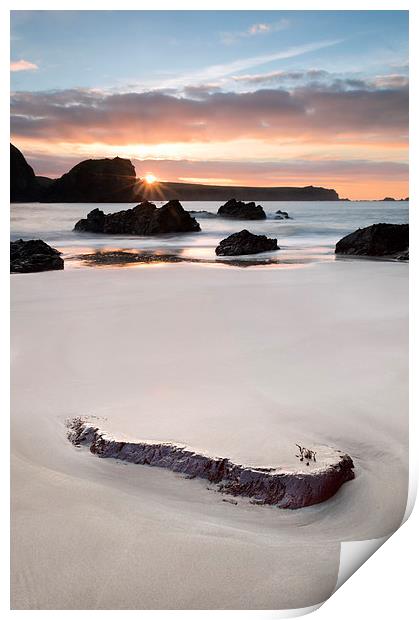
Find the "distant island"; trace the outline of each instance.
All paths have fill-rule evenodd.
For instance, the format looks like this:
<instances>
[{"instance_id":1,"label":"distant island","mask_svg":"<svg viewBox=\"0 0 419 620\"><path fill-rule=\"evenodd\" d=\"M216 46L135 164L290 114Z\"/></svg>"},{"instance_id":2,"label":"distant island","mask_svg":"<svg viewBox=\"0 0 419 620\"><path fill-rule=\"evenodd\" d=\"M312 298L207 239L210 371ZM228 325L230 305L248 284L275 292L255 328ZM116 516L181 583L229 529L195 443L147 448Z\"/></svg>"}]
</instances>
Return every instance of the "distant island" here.
<instances>
[{"instance_id":1,"label":"distant island","mask_svg":"<svg viewBox=\"0 0 419 620\"><path fill-rule=\"evenodd\" d=\"M96 202L100 203L119 202L136 202L148 200L224 201L234 198L238 200L257 201L338 201L340 195L333 189L311 186L301 187L266 187L224 186L169 182L156 182L151 184L136 176L135 168L130 160L117 157L111 159L85 160L76 165L67 173L55 180L44 176L37 176L20 151L12 143L10 147L11 167L11 202Z\"/></svg>"}]
</instances>

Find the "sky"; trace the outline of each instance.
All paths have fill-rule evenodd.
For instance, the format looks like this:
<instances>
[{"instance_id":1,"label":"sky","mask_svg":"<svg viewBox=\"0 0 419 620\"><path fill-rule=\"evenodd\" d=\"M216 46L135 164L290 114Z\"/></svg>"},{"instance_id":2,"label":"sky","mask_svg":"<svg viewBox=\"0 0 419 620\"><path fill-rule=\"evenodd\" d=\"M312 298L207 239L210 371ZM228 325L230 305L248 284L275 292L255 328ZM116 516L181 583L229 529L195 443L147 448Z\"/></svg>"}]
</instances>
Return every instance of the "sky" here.
<instances>
[{"instance_id":1,"label":"sky","mask_svg":"<svg viewBox=\"0 0 419 620\"><path fill-rule=\"evenodd\" d=\"M152 172L159 180L230 185L289 186L315 185L336 188L341 198L370 199L408 196L408 11L11 11L11 139L39 175L58 177L83 159L120 156L132 159L139 177Z\"/></svg>"}]
</instances>

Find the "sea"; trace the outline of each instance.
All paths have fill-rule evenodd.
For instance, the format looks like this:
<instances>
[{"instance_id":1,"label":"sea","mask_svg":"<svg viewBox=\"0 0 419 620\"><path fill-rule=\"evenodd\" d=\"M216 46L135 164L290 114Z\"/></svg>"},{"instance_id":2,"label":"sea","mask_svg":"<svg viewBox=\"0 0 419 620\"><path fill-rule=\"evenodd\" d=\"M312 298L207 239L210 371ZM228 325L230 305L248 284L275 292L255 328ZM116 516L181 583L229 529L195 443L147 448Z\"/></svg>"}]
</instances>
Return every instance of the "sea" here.
<instances>
[{"instance_id":1,"label":"sea","mask_svg":"<svg viewBox=\"0 0 419 620\"><path fill-rule=\"evenodd\" d=\"M234 259L234 264L248 263L250 258L253 264L287 265L336 260L334 249L337 241L354 230L381 222L401 224L408 222L409 201L344 201L264 202L262 205L267 215L267 220L251 221L233 220L215 216L221 203L202 201L181 201L187 211L204 211L193 216L200 222L201 232L196 233L147 236L109 235L74 232L74 224L95 208L102 209L106 214L130 208L136 204L108 203L104 204L68 203L15 203L11 205L11 240L40 238L62 252L66 268L84 268L97 265L95 261L85 261L87 255L103 256L109 253L131 254L175 257L180 260L211 262L227 262ZM215 248L222 239L243 229L278 239L279 251L233 258L216 257ZM277 219L277 210L286 211L291 219ZM156 202L157 207L165 202ZM117 265L125 264L122 259Z\"/></svg>"}]
</instances>

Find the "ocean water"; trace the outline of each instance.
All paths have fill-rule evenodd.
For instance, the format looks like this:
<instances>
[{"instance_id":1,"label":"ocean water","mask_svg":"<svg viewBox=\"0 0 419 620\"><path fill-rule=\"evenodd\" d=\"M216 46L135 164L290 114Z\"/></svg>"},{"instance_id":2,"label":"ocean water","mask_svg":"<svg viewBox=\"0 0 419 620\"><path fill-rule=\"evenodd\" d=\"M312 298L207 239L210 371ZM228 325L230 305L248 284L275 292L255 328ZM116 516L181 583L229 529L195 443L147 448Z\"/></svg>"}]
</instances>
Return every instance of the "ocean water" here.
<instances>
[{"instance_id":1,"label":"ocean water","mask_svg":"<svg viewBox=\"0 0 419 620\"><path fill-rule=\"evenodd\" d=\"M135 204L114 204L56 203L52 204L30 203L16 203L11 205L11 240L40 238L61 251L64 258L75 257L88 253L116 250L143 251L147 253L176 255L182 258L198 260L217 260L214 249L222 239L245 228L254 233L278 238L280 251L251 256L252 260L263 262L273 260L279 264L299 263L328 260L335 260L334 247L339 239L358 228L381 222L392 223L408 223L408 202L360 202L315 201L311 202L264 202L263 206L267 216L267 220L255 221L241 221L201 214L195 216L201 226L201 233L172 234L149 237L139 236L102 235L74 232L75 223L96 207L108 213L130 208ZM216 215L220 202L183 201L184 209L198 211L204 210ZM274 219L277 209L288 212L291 219L285 220ZM249 257L235 258L235 260L249 261ZM65 266L81 266L75 261ZM165 203L156 202L158 207Z\"/></svg>"}]
</instances>

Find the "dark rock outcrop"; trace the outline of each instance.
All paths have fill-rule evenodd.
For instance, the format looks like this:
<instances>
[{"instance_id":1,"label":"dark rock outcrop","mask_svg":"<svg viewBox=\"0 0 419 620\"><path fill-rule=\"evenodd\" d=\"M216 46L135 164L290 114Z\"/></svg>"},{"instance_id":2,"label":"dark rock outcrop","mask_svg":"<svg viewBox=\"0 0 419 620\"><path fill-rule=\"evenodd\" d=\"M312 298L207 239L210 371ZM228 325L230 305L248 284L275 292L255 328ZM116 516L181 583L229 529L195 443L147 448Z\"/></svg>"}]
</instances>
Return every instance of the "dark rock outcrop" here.
<instances>
[{"instance_id":1,"label":"dark rock outcrop","mask_svg":"<svg viewBox=\"0 0 419 620\"><path fill-rule=\"evenodd\" d=\"M329 460L329 464L306 471L297 468L293 471L276 468L259 468L235 464L227 458L212 457L198 453L183 446L171 443L135 442L119 441L100 430L93 421L76 418L68 421L68 439L76 446L85 445L89 447L90 452L102 458L113 458L137 464L160 467L184 474L191 478L197 477L219 485L217 490L232 495L253 498L257 503L275 505L281 508L295 509L325 501L334 495L343 483L354 478L354 465L351 457L338 450L333 450L333 459Z\"/></svg>"},{"instance_id":2,"label":"dark rock outcrop","mask_svg":"<svg viewBox=\"0 0 419 620\"><path fill-rule=\"evenodd\" d=\"M218 215L228 218L234 219L255 220L266 219L266 215L261 205L257 205L253 202L246 203L232 198L218 209Z\"/></svg>"},{"instance_id":3,"label":"dark rock outcrop","mask_svg":"<svg viewBox=\"0 0 419 620\"><path fill-rule=\"evenodd\" d=\"M138 199L138 186L135 169L130 160L116 157L112 159L86 160L76 165L67 173L46 188L43 199L46 202L124 202L133 202Z\"/></svg>"},{"instance_id":4,"label":"dark rock outcrop","mask_svg":"<svg viewBox=\"0 0 419 620\"><path fill-rule=\"evenodd\" d=\"M22 153L12 144L10 144L10 202L30 202L40 200L42 190L36 179L35 174L32 168L27 162Z\"/></svg>"},{"instance_id":5,"label":"dark rock outcrop","mask_svg":"<svg viewBox=\"0 0 419 620\"><path fill-rule=\"evenodd\" d=\"M105 215L102 211L96 208L88 214L86 218L78 221L75 226L76 231L110 234L151 235L170 233L176 233L197 232L201 230L197 221L186 211L185 211L179 201L173 200L158 208L153 203L146 201L131 209Z\"/></svg>"},{"instance_id":6,"label":"dark rock outcrop","mask_svg":"<svg viewBox=\"0 0 419 620\"><path fill-rule=\"evenodd\" d=\"M291 219L288 213L288 212L283 211L279 210L277 210L275 219Z\"/></svg>"},{"instance_id":7,"label":"dark rock outcrop","mask_svg":"<svg viewBox=\"0 0 419 620\"><path fill-rule=\"evenodd\" d=\"M255 254L263 252L272 251L280 249L277 243L277 239L269 238L264 235L256 235L251 233L247 230L242 230L241 232L235 233L224 239L220 242L215 251L218 256L233 256Z\"/></svg>"},{"instance_id":8,"label":"dark rock outcrop","mask_svg":"<svg viewBox=\"0 0 419 620\"><path fill-rule=\"evenodd\" d=\"M44 190L52 185L55 181L55 179L43 176L35 176L36 180L42 191L43 190Z\"/></svg>"},{"instance_id":9,"label":"dark rock outcrop","mask_svg":"<svg viewBox=\"0 0 419 620\"><path fill-rule=\"evenodd\" d=\"M10 243L10 269L11 273L26 273L53 270L60 270L64 269L64 262L58 251L41 240L32 240L24 241L22 239Z\"/></svg>"},{"instance_id":10,"label":"dark rock outcrop","mask_svg":"<svg viewBox=\"0 0 419 620\"><path fill-rule=\"evenodd\" d=\"M408 259L409 237L409 224L395 224L379 223L358 230L344 237L336 244L335 253L338 254L364 256L377 257L400 258L400 260L406 260L405 255Z\"/></svg>"}]
</instances>

